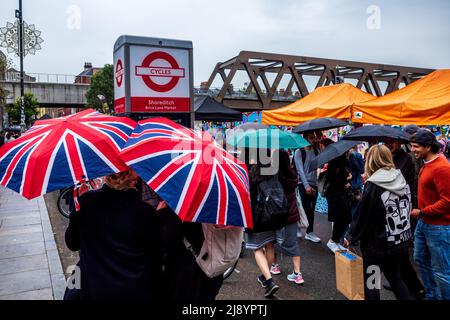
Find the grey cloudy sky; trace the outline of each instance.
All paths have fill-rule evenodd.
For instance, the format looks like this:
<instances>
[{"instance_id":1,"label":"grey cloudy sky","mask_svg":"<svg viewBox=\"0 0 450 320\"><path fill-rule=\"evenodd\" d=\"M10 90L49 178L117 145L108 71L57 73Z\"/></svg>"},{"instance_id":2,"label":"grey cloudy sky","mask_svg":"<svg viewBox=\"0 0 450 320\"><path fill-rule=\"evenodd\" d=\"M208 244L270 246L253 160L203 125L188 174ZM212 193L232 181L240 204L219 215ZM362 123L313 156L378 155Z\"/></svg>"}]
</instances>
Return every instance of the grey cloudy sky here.
<instances>
[{"instance_id":1,"label":"grey cloudy sky","mask_svg":"<svg viewBox=\"0 0 450 320\"><path fill-rule=\"evenodd\" d=\"M45 41L42 45L43 49L34 56L28 56L25 60L25 71L35 73L79 74L86 60L98 67L113 61L113 43L122 34L169 38L194 41L194 85L207 80L217 62L226 60L238 54L242 50L258 51L349 60L430 68L450 68L450 0L413 1L333 0L229 0L225 1L207 0L168 0L164 1L122 0L23 0L25 20L40 30ZM1 0L0 26L14 20L14 11L18 5L18 0ZM367 28L367 20L371 15L366 10L371 4L380 7L380 29Z\"/></svg>"}]
</instances>

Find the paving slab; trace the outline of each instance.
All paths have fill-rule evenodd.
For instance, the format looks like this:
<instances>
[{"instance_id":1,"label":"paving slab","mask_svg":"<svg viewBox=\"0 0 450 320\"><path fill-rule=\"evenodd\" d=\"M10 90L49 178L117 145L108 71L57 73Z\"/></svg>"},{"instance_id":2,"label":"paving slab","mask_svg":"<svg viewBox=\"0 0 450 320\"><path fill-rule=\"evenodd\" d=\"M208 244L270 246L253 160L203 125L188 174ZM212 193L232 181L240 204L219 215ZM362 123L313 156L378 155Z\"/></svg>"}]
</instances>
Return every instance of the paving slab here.
<instances>
[{"instance_id":1,"label":"paving slab","mask_svg":"<svg viewBox=\"0 0 450 320\"><path fill-rule=\"evenodd\" d=\"M0 300L43 300L62 299L65 289L66 283L55 241L52 227L50 223L48 212L43 196L29 201L12 191L0 186Z\"/></svg>"},{"instance_id":2,"label":"paving slab","mask_svg":"<svg viewBox=\"0 0 450 320\"><path fill-rule=\"evenodd\" d=\"M24 292L31 291L48 288L52 288L51 280L48 268L37 270L16 273L4 275L0 275L0 298L4 295L10 295Z\"/></svg>"},{"instance_id":3,"label":"paving slab","mask_svg":"<svg viewBox=\"0 0 450 320\"><path fill-rule=\"evenodd\" d=\"M46 269L48 268L49 263L47 260L47 255L45 253L41 254L28 256L25 256L0 260L0 275L4 275L9 274L21 272L37 270Z\"/></svg>"},{"instance_id":4,"label":"paving slab","mask_svg":"<svg viewBox=\"0 0 450 320\"><path fill-rule=\"evenodd\" d=\"M53 296L52 289L50 288L47 288L43 289L30 291L9 295L0 296L0 300L53 300Z\"/></svg>"}]
</instances>

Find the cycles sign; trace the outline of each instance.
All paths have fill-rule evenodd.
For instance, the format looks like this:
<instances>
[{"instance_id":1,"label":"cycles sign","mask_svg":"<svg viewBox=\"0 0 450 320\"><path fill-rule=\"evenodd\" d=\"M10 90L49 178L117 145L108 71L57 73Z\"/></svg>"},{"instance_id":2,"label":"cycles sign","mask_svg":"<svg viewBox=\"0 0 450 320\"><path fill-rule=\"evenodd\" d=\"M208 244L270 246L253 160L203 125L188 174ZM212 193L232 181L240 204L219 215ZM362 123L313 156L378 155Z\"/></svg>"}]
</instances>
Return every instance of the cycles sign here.
<instances>
[{"instance_id":1,"label":"cycles sign","mask_svg":"<svg viewBox=\"0 0 450 320\"><path fill-rule=\"evenodd\" d=\"M130 46L130 62L131 78L130 99L132 112L190 112L190 80L189 51L181 49L154 47Z\"/></svg>"},{"instance_id":2,"label":"cycles sign","mask_svg":"<svg viewBox=\"0 0 450 320\"><path fill-rule=\"evenodd\" d=\"M180 78L185 78L185 68L180 68L175 58L166 52L160 51L149 53L144 59L141 66L136 66L135 74L141 77L146 85L152 90L158 92L167 92L175 88L179 82ZM169 67L164 67L156 65L153 65L158 59L164 61ZM154 80L159 78L166 78L169 80L167 83L161 84L154 81Z\"/></svg>"},{"instance_id":3,"label":"cycles sign","mask_svg":"<svg viewBox=\"0 0 450 320\"><path fill-rule=\"evenodd\" d=\"M120 35L115 43L113 51L114 57L114 105L116 114L152 113L162 117L166 113L186 113L181 118L193 122L194 116L192 111L194 95L192 70L193 52L192 41L159 38L124 35ZM179 115L173 114L169 116L175 118ZM147 115L137 115L142 118Z\"/></svg>"}]
</instances>

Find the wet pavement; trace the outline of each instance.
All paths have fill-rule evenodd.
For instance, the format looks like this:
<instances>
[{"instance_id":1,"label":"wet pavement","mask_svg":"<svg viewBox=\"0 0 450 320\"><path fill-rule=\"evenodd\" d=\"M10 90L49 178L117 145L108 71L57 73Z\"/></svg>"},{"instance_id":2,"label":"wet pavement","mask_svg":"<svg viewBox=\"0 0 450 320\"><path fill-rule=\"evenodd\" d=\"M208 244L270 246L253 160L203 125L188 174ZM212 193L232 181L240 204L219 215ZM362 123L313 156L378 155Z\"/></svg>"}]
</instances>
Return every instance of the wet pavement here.
<instances>
[{"instance_id":1,"label":"wet pavement","mask_svg":"<svg viewBox=\"0 0 450 320\"><path fill-rule=\"evenodd\" d=\"M335 258L332 252L327 248L326 244L331 234L331 223L327 221L327 214L316 213L314 232L322 239L321 243L313 243L303 238L299 239L299 243L301 252L301 271L305 281L305 285L301 286L287 280L286 276L292 272L292 263L290 258L285 256L279 256L279 261L282 272L280 275L274 275L273 278L280 288L276 294L274 299L285 300L347 300L336 288L335 265ZM244 254L240 259L237 266L238 272L234 272L229 278L225 280L217 299L222 300L260 300L264 299L264 290L257 281L256 278L260 273L251 251L245 250ZM381 300L396 300L391 291L381 289Z\"/></svg>"}]
</instances>

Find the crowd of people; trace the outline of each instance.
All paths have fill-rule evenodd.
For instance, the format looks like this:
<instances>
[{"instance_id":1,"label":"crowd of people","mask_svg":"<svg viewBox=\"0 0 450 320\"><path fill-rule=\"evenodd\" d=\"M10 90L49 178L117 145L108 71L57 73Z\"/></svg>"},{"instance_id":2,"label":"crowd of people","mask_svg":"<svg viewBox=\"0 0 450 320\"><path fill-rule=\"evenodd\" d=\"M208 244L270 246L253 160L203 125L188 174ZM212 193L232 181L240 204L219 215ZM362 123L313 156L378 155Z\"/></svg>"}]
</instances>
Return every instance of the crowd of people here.
<instances>
[{"instance_id":1,"label":"crowd of people","mask_svg":"<svg viewBox=\"0 0 450 320\"><path fill-rule=\"evenodd\" d=\"M315 207L319 191L328 203L328 219L332 224L332 231L326 244L332 253L359 245L365 269L376 264L383 273L396 298L401 300L424 299L450 299L450 189L447 184L450 179L450 164L440 151L440 147L433 132L415 127L404 128L411 136L409 143L390 139L373 143L362 156L354 147L320 168L311 170L313 161L333 140L321 138L321 132L307 132L302 135L311 145L295 150L259 150L258 155L246 162L250 181L250 197L254 227L246 230L245 247L252 251L260 274L257 278L266 298L274 297L279 287L273 276L282 273L276 257L281 254L292 259L292 266L287 275L287 280L299 285L306 283L301 271L301 253L299 245L300 213L303 209L308 223L304 239L318 244L322 241L314 231ZM69 249L80 252L81 289L66 289L65 299L129 299L214 300L222 286L223 276L207 277L197 264L195 258L185 245L185 238L191 243L194 251L199 252L204 240L201 224L182 222L158 195L152 190L131 170L107 176L105 185L101 189L84 194L79 199L80 211L72 213L66 233L66 243ZM365 300L380 300L380 288L365 287ZM261 152L271 157L269 162L260 160ZM414 255L411 261L409 251L412 247ZM369 273L363 272L366 280Z\"/></svg>"},{"instance_id":2,"label":"crowd of people","mask_svg":"<svg viewBox=\"0 0 450 320\"><path fill-rule=\"evenodd\" d=\"M16 132L12 131L1 130L0 133L0 147L4 144L14 140L19 137L20 137L20 132Z\"/></svg>"},{"instance_id":3,"label":"crowd of people","mask_svg":"<svg viewBox=\"0 0 450 320\"><path fill-rule=\"evenodd\" d=\"M300 269L300 250L297 235L302 236L298 226L299 212L303 209L309 222L304 239L316 243L322 242L314 231L315 209L319 191L328 203L328 219L332 224L332 231L326 246L334 253L352 246L359 246L364 262L364 270L373 265L379 266L388 282L384 287L392 290L398 300L429 299L450 299L450 247L448 242L450 231L450 189L446 184L450 176L450 166L436 137L430 130L407 125L404 129L411 137L409 142L388 138L384 138L372 143L363 156L354 148L334 159L318 170L311 170L313 161L323 149L333 141L321 138L321 132L306 132L302 135L311 145L295 150L290 162L288 152L283 150L272 153L272 162L268 164L261 161L257 157L248 163L253 217L255 225L253 230L247 230L246 248L254 251L256 263L261 273L256 280L264 287L264 297L272 297L280 287L271 275L281 274L280 267L276 261L276 252L282 252L285 256L292 257L292 272L288 272L287 279L302 286L305 282ZM272 224L263 218L267 210L288 211L284 223ZM365 300L380 300L380 288L369 288L365 286ZM272 188L271 198L280 199L279 206L276 210L268 204L267 184ZM273 164L278 156L279 170L271 174L262 174L265 168ZM301 209L295 195L296 186L300 197ZM412 247L414 253L412 262L409 253ZM364 272L365 280L371 273ZM325 181L326 189L319 185ZM283 210L283 202L287 203Z\"/></svg>"}]
</instances>

